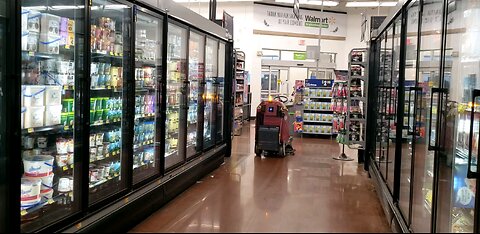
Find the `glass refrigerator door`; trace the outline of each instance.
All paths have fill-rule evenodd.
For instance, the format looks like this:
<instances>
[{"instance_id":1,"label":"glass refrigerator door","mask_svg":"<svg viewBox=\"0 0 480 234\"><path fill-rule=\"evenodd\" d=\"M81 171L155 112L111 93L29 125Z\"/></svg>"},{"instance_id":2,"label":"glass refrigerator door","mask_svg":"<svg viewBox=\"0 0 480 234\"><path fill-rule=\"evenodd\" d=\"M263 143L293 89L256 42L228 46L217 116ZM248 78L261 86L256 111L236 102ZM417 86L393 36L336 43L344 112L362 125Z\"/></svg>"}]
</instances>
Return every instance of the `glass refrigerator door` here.
<instances>
[{"instance_id":1,"label":"glass refrigerator door","mask_svg":"<svg viewBox=\"0 0 480 234\"><path fill-rule=\"evenodd\" d=\"M480 37L480 24L480 5L478 1L472 0L459 1L454 5L449 5L447 19L456 18L455 23L448 24L446 30L460 30L459 34L447 33L444 66L445 68L443 86L448 89L448 96L444 95L444 103L442 113L442 122L445 122L441 136L444 136L441 155L446 155L446 162L440 160L438 208L436 227L437 232L472 233L479 233L478 212L479 193L478 188L479 184L478 175L468 176L467 171L477 172L478 154L479 150L480 110L479 86L480 82L480 45L478 41ZM472 155L469 161L469 154Z\"/></svg>"},{"instance_id":2,"label":"glass refrigerator door","mask_svg":"<svg viewBox=\"0 0 480 234\"><path fill-rule=\"evenodd\" d=\"M187 136L186 155L187 159L191 158L198 154L201 150L201 143L197 141L200 139L197 134L201 134L198 121L199 119L199 106L201 100L200 83L204 78L204 62L205 40L205 36L190 31L189 58L189 77L188 75L189 83L188 103L187 126Z\"/></svg>"},{"instance_id":3,"label":"glass refrigerator door","mask_svg":"<svg viewBox=\"0 0 480 234\"><path fill-rule=\"evenodd\" d=\"M77 91L75 88L82 74L75 74L80 71L82 52L82 46L77 45L84 40L82 27L85 10L76 6L83 6L85 1L29 1L21 1L21 47L22 52L21 77L21 116L22 154L23 170L21 182L21 232L31 232L64 218L79 210L79 199L73 199L79 196L79 171L74 165L74 157L82 157L73 148L78 143L74 136L74 124L79 112L74 100Z\"/></svg>"},{"instance_id":4,"label":"glass refrigerator door","mask_svg":"<svg viewBox=\"0 0 480 234\"><path fill-rule=\"evenodd\" d=\"M393 192L393 187L395 164L395 151L397 140L402 140L402 136L397 136L396 132L397 130L397 108L398 98L397 98L399 73L398 68L400 53L400 43L401 21L401 14L393 26L388 30L388 34L390 39L387 43L389 49L391 54L390 68L391 68L389 73L390 77L390 82L389 99L387 112L389 115L389 140L387 160L386 167L386 177L387 185L391 192Z\"/></svg>"},{"instance_id":5,"label":"glass refrigerator door","mask_svg":"<svg viewBox=\"0 0 480 234\"><path fill-rule=\"evenodd\" d=\"M386 165L388 157L389 135L389 127L390 129L389 121L390 117L389 108L389 101L391 89L391 65L392 67L391 50L388 46L390 40L387 40L387 35L385 32L382 37L381 45L380 64L379 89L378 119L377 122L377 141L376 160L375 160L384 179L386 179Z\"/></svg>"},{"instance_id":6,"label":"glass refrigerator door","mask_svg":"<svg viewBox=\"0 0 480 234\"><path fill-rule=\"evenodd\" d=\"M423 24L420 32L421 38L419 64L418 71L417 87L421 89L417 95L418 99L415 108L418 127L418 136L416 136L414 146L414 170L412 208L412 222L411 227L414 232L431 232L431 224L433 197L433 190L434 160L435 152L430 146L437 145L436 137L437 121L437 109L440 93L435 91L440 85L440 56L441 40L442 20L438 20ZM443 12L443 0L434 0L424 4L423 12Z\"/></svg>"},{"instance_id":7,"label":"glass refrigerator door","mask_svg":"<svg viewBox=\"0 0 480 234\"><path fill-rule=\"evenodd\" d=\"M135 59L135 113L134 128L133 151L133 183L135 184L143 180L153 176L160 172L159 165L159 159L160 155L158 142L162 142L159 138L160 134L157 134L158 124L161 108L159 100L160 91L159 86L161 81L162 51L162 19L137 10L136 22Z\"/></svg>"},{"instance_id":8,"label":"glass refrigerator door","mask_svg":"<svg viewBox=\"0 0 480 234\"><path fill-rule=\"evenodd\" d=\"M217 64L218 46L218 42L215 40L207 37L206 50L205 92L203 97L205 105L204 106L204 130L203 134L204 142L203 142L205 150L213 146L215 142L215 131L214 127L215 119L215 103L216 95L214 83L218 75L217 70L218 62Z\"/></svg>"},{"instance_id":9,"label":"glass refrigerator door","mask_svg":"<svg viewBox=\"0 0 480 234\"><path fill-rule=\"evenodd\" d=\"M400 176L399 207L408 225L410 224L411 198L410 194L412 182L412 167L413 145L413 137L416 133L415 128L415 120L414 122L416 97L418 93L415 88L417 55L418 47L417 41L418 37L418 23L419 1L417 1L408 9L407 20L407 37L405 42L406 54L406 58L404 70L405 74L405 91L404 120L404 130L404 141L402 141L402 148Z\"/></svg>"},{"instance_id":10,"label":"glass refrigerator door","mask_svg":"<svg viewBox=\"0 0 480 234\"><path fill-rule=\"evenodd\" d=\"M185 104L183 103L184 95L182 91L183 87L183 83L186 79L186 67L188 30L184 28L171 23L169 23L168 30L167 73L166 115L165 132L166 137L165 142L165 165L167 169L183 161L184 159L184 155L179 154L180 135L181 135L180 131L184 131L184 129L179 129L179 126L185 127L180 122L180 111Z\"/></svg>"},{"instance_id":11,"label":"glass refrigerator door","mask_svg":"<svg viewBox=\"0 0 480 234\"><path fill-rule=\"evenodd\" d=\"M90 112L89 159L90 163L89 170L89 185L90 191L89 202L94 203L123 190L126 186L123 174L125 173L124 142L125 142L124 131L125 114L122 110L126 109L125 85L129 75L129 59L126 55L129 49L130 34L129 34L131 14L130 7L113 1L93 0L90 22L91 26L91 57Z\"/></svg>"},{"instance_id":12,"label":"glass refrigerator door","mask_svg":"<svg viewBox=\"0 0 480 234\"><path fill-rule=\"evenodd\" d=\"M217 91L217 108L216 113L217 111L216 122L216 129L217 133L216 142L218 145L224 141L224 112L225 90L225 43L221 42L219 43L218 58L218 76L216 81Z\"/></svg>"}]
</instances>

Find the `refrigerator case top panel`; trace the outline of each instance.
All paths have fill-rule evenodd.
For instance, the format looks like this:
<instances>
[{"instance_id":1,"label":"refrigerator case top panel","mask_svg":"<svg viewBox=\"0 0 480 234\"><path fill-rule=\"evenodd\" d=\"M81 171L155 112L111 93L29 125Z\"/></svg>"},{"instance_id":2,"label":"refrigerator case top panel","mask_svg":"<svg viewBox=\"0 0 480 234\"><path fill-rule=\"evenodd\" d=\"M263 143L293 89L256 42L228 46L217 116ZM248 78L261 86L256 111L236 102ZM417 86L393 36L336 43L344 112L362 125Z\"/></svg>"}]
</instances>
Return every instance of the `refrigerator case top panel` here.
<instances>
[{"instance_id":1,"label":"refrigerator case top panel","mask_svg":"<svg viewBox=\"0 0 480 234\"><path fill-rule=\"evenodd\" d=\"M203 134L204 142L204 149L207 149L211 147L215 144L215 129L214 129L216 110L215 103L216 105L217 94L215 84L215 82L218 76L218 41L207 37L206 46L206 56L205 79L205 92L203 97L205 105L204 106L204 130Z\"/></svg>"},{"instance_id":2,"label":"refrigerator case top panel","mask_svg":"<svg viewBox=\"0 0 480 234\"><path fill-rule=\"evenodd\" d=\"M476 172L478 160L478 151L480 123L480 99L477 95L480 88L480 47L477 40L480 38L478 21L480 20L480 6L478 1L467 0L465 1L456 1L456 4L448 4L447 19L454 19L454 22L447 24L446 32L459 31L459 33L447 33L444 62L443 87L448 89L448 94L443 94L444 104L442 108L443 125L438 140L446 147L442 147L442 154L447 156L446 162L440 161L439 181L448 181L448 183L439 183L439 191L446 191L439 193L438 197L439 211L436 222L436 232L447 232L478 233L479 229L474 231L475 225L478 229L478 210L474 210L479 198L478 185L478 178L471 178L467 177L470 164L470 171ZM435 58L435 54L428 56Z\"/></svg>"},{"instance_id":3,"label":"refrigerator case top panel","mask_svg":"<svg viewBox=\"0 0 480 234\"><path fill-rule=\"evenodd\" d=\"M148 14L138 10L137 15L135 34L135 70L134 74L135 80L135 113L133 141L133 183L135 184L160 173L159 162L160 153L159 142L161 142L159 131L159 118L161 109L160 96L160 89L162 65L162 19Z\"/></svg>"},{"instance_id":4,"label":"refrigerator case top panel","mask_svg":"<svg viewBox=\"0 0 480 234\"><path fill-rule=\"evenodd\" d=\"M181 124L180 111L186 108L185 105L186 94L184 85L187 75L186 71L188 34L188 30L173 23L168 23L168 30L167 55L167 65L166 114L165 133L166 137L165 142L165 167L168 169L183 161L185 156L179 153L181 145L185 145L185 142L179 142L186 139L182 136L186 126Z\"/></svg>"},{"instance_id":5,"label":"refrigerator case top panel","mask_svg":"<svg viewBox=\"0 0 480 234\"><path fill-rule=\"evenodd\" d=\"M76 88L78 83L77 77L82 77L81 70L77 69L83 57L81 47L76 44L82 42L84 33L81 27L85 9L74 7L85 3L81 1L62 2L63 8L58 8L56 1L21 1L20 23L21 39L21 110L19 118L21 122L21 155L17 155L21 159L22 167L20 190L21 232L32 232L65 218L79 211L80 200L76 199L80 193L79 180L80 176L78 168L74 163L74 157L80 157L79 152L75 152L75 147L78 143L73 131L79 110L75 105Z\"/></svg>"},{"instance_id":6,"label":"refrigerator case top panel","mask_svg":"<svg viewBox=\"0 0 480 234\"><path fill-rule=\"evenodd\" d=\"M200 132L199 131L199 122L198 124L200 109L199 109L202 96L200 84L204 79L205 67L204 59L205 53L205 36L194 32L190 31L189 52L189 72L188 79L189 83L188 94L188 102L187 125L187 134L186 155L187 159L192 157L201 152L200 145L198 141Z\"/></svg>"},{"instance_id":7,"label":"refrigerator case top panel","mask_svg":"<svg viewBox=\"0 0 480 234\"><path fill-rule=\"evenodd\" d=\"M127 55L130 49L131 10L129 6L112 1L98 0L93 0L90 19L91 29L91 49L90 80L90 108L89 163L89 187L90 193L89 200L90 204L98 202L127 188L124 174L126 170L124 154L125 134L124 124L127 113L123 111L126 107L126 84L129 77L129 63L130 59Z\"/></svg>"}]
</instances>

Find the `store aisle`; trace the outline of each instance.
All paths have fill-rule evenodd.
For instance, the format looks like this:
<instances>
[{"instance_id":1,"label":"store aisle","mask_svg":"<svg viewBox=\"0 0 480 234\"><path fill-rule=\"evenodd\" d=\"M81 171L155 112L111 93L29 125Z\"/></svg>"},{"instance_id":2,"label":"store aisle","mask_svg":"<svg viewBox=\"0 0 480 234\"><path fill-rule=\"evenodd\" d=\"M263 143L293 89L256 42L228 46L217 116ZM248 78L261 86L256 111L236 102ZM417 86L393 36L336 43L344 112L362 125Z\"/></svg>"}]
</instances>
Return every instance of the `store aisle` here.
<instances>
[{"instance_id":1,"label":"store aisle","mask_svg":"<svg viewBox=\"0 0 480 234\"><path fill-rule=\"evenodd\" d=\"M332 156L338 155L340 151L334 140L306 138L293 140L297 155L281 158L255 157L253 152L254 132L254 124L244 127L242 136L234 136L233 156L226 159L224 164L197 183L131 230L131 232L391 232L372 183L358 162L341 162L333 160ZM347 155L356 157L356 151L349 150Z\"/></svg>"}]
</instances>

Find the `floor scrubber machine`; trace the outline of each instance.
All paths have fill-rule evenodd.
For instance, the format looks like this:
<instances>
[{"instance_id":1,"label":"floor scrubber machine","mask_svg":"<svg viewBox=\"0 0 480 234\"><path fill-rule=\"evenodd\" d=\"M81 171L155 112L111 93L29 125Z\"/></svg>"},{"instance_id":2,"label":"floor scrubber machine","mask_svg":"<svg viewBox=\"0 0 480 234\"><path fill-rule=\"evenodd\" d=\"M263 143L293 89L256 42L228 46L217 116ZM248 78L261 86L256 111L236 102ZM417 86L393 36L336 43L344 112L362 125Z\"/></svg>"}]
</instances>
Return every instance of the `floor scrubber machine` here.
<instances>
[{"instance_id":1,"label":"floor scrubber machine","mask_svg":"<svg viewBox=\"0 0 480 234\"><path fill-rule=\"evenodd\" d=\"M288 110L284 103L289 100L287 96L278 96L273 99L269 98L269 101L262 101L257 107L255 131L255 153L257 156L261 156L262 152L275 153L282 156L289 154L293 154L294 150L291 144L293 139L289 133Z\"/></svg>"}]
</instances>

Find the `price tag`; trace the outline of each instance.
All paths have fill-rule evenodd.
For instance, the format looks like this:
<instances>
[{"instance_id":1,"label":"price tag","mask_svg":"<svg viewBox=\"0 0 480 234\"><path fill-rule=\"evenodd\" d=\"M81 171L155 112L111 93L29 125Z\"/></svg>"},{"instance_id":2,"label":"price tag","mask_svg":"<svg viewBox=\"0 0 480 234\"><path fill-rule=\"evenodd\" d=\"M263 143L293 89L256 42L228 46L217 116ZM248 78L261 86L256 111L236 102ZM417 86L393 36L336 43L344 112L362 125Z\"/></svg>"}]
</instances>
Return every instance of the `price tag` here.
<instances>
[{"instance_id":1,"label":"price tag","mask_svg":"<svg viewBox=\"0 0 480 234\"><path fill-rule=\"evenodd\" d=\"M65 45L65 49L70 49L70 45L66 44L68 45Z\"/></svg>"},{"instance_id":2,"label":"price tag","mask_svg":"<svg viewBox=\"0 0 480 234\"><path fill-rule=\"evenodd\" d=\"M68 170L68 166L64 166L62 167L63 171L64 171Z\"/></svg>"},{"instance_id":3,"label":"price tag","mask_svg":"<svg viewBox=\"0 0 480 234\"><path fill-rule=\"evenodd\" d=\"M108 153L104 156L107 158L111 155Z\"/></svg>"},{"instance_id":4,"label":"price tag","mask_svg":"<svg viewBox=\"0 0 480 234\"><path fill-rule=\"evenodd\" d=\"M64 126L64 130L69 130L69 126Z\"/></svg>"},{"instance_id":5,"label":"price tag","mask_svg":"<svg viewBox=\"0 0 480 234\"><path fill-rule=\"evenodd\" d=\"M111 86L107 86L107 89L112 89L112 87Z\"/></svg>"},{"instance_id":6,"label":"price tag","mask_svg":"<svg viewBox=\"0 0 480 234\"><path fill-rule=\"evenodd\" d=\"M23 216L29 213L25 210L22 210L21 212L21 216Z\"/></svg>"},{"instance_id":7,"label":"price tag","mask_svg":"<svg viewBox=\"0 0 480 234\"><path fill-rule=\"evenodd\" d=\"M106 120L105 123L108 124L111 122L108 120Z\"/></svg>"},{"instance_id":8,"label":"price tag","mask_svg":"<svg viewBox=\"0 0 480 234\"><path fill-rule=\"evenodd\" d=\"M115 156L116 155L116 151L114 151L113 153L112 151L112 156Z\"/></svg>"},{"instance_id":9,"label":"price tag","mask_svg":"<svg viewBox=\"0 0 480 234\"><path fill-rule=\"evenodd\" d=\"M34 56L36 54L32 51L29 51L28 55L30 56Z\"/></svg>"},{"instance_id":10,"label":"price tag","mask_svg":"<svg viewBox=\"0 0 480 234\"><path fill-rule=\"evenodd\" d=\"M70 168L73 169L74 167L73 163L72 165L71 163Z\"/></svg>"},{"instance_id":11,"label":"price tag","mask_svg":"<svg viewBox=\"0 0 480 234\"><path fill-rule=\"evenodd\" d=\"M49 199L47 203L49 204L53 204L55 201L53 199Z\"/></svg>"},{"instance_id":12,"label":"price tag","mask_svg":"<svg viewBox=\"0 0 480 234\"><path fill-rule=\"evenodd\" d=\"M34 128L28 128L27 131L29 133L33 133L34 132Z\"/></svg>"},{"instance_id":13,"label":"price tag","mask_svg":"<svg viewBox=\"0 0 480 234\"><path fill-rule=\"evenodd\" d=\"M114 53L112 52L109 53L111 54L109 55L114 56Z\"/></svg>"},{"instance_id":14,"label":"price tag","mask_svg":"<svg viewBox=\"0 0 480 234\"><path fill-rule=\"evenodd\" d=\"M69 86L67 85L65 85L63 86L64 90L68 90L69 88Z\"/></svg>"}]
</instances>

